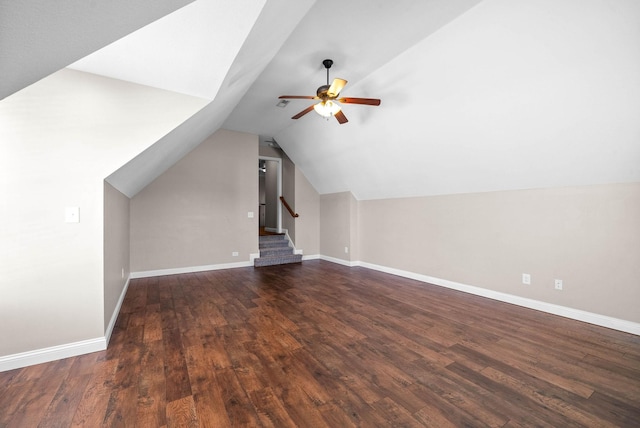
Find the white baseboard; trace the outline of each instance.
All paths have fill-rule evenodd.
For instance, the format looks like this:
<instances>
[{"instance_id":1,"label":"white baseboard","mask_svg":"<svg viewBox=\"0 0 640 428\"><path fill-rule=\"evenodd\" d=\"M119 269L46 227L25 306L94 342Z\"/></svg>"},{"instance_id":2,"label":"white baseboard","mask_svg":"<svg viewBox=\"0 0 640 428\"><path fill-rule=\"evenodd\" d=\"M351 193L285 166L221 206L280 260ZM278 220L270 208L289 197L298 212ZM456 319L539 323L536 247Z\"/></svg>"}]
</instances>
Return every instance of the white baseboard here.
<instances>
[{"instance_id":1,"label":"white baseboard","mask_svg":"<svg viewBox=\"0 0 640 428\"><path fill-rule=\"evenodd\" d=\"M99 351L104 351L108 345L104 337L90 339L72 343L34 350L0 357L0 372L53 361Z\"/></svg>"},{"instance_id":2,"label":"white baseboard","mask_svg":"<svg viewBox=\"0 0 640 428\"><path fill-rule=\"evenodd\" d=\"M360 262L354 261L350 261L342 259L332 257L323 255L320 255L319 259L335 263L340 264L345 266L352 267L360 266Z\"/></svg>"},{"instance_id":3,"label":"white baseboard","mask_svg":"<svg viewBox=\"0 0 640 428\"><path fill-rule=\"evenodd\" d=\"M0 357L0 372L53 361L99 351L106 350L130 282L130 277L128 277L105 332L105 337L101 337L77 342L29 351Z\"/></svg>"},{"instance_id":4,"label":"white baseboard","mask_svg":"<svg viewBox=\"0 0 640 428\"><path fill-rule=\"evenodd\" d=\"M563 306L486 289L479 287L397 269L364 262L352 262L352 266L358 266L428 283L512 304L556 315L575 320L633 334L640 335L640 323L633 322ZM322 256L323 260L331 261L338 260ZM345 264L338 261L339 264Z\"/></svg>"},{"instance_id":5,"label":"white baseboard","mask_svg":"<svg viewBox=\"0 0 640 428\"><path fill-rule=\"evenodd\" d=\"M210 265L175 268L155 270L134 272L131 273L130 278L135 279L180 274L202 272L206 271L227 269L253 266L253 259L257 257L253 252L250 256L251 260L247 261Z\"/></svg>"},{"instance_id":6,"label":"white baseboard","mask_svg":"<svg viewBox=\"0 0 640 428\"><path fill-rule=\"evenodd\" d=\"M314 254L316 255L303 255L302 259L303 261L310 260L314 260L319 259L322 257L318 254Z\"/></svg>"},{"instance_id":7,"label":"white baseboard","mask_svg":"<svg viewBox=\"0 0 640 428\"><path fill-rule=\"evenodd\" d=\"M121 307L127 292L131 277L130 274L124 286L116 306L113 312L109 323L105 332L105 341L107 346L108 346L117 318L120 312Z\"/></svg>"}]
</instances>

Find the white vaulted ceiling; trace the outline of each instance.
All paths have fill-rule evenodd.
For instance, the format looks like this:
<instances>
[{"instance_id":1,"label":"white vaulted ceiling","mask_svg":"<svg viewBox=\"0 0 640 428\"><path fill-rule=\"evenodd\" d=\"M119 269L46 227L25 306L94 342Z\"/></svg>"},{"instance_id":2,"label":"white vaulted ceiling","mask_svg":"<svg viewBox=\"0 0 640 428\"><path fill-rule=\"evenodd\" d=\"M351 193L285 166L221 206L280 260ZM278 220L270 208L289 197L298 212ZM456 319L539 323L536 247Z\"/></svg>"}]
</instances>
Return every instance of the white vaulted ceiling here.
<instances>
[{"instance_id":1,"label":"white vaulted ceiling","mask_svg":"<svg viewBox=\"0 0 640 428\"><path fill-rule=\"evenodd\" d=\"M369 199L603 183L640 181L640 2L633 0L542 0L530 3L507 0L405 0L392 2L380 0L323 1L249 0L228 3L205 0L179 2L180 10L170 2L144 2L144 9L120 2L71 8L77 2L61 1L54 12L47 1L32 0L18 3L0 2L0 46L1 98L68 64L79 70L212 100L206 107L111 176L111 182L130 197L219 127L275 138L320 193L351 191L359 199ZM326 78L322 59L334 59L331 76L349 80L342 95L382 98L381 107L344 105L349 122L343 125L311 113L296 121L289 118L311 103L294 99L283 109L275 106L281 94L313 95Z\"/></svg>"},{"instance_id":2,"label":"white vaulted ceiling","mask_svg":"<svg viewBox=\"0 0 640 428\"><path fill-rule=\"evenodd\" d=\"M515 2L508 0L487 0L475 6L446 25L349 83L342 94L382 98L381 107L345 105L343 110L351 121L343 126L311 114L274 133L275 138L322 194L350 190L359 199L368 199L638 181L640 173L640 3L631 1L590 1L588 7L578 0ZM305 75L305 68L290 66L296 70L281 68L273 74ZM284 116L306 107L306 101L291 101ZM310 93L313 85L305 90L294 81L287 92ZM338 60L334 75L350 79L350 70L342 71ZM418 23L407 19L394 26L395 31ZM321 75L307 78L322 83ZM357 61L356 55L347 57L348 62ZM394 11L386 11L391 23ZM364 33L375 33L379 27L374 27Z\"/></svg>"},{"instance_id":3,"label":"white vaulted ceiling","mask_svg":"<svg viewBox=\"0 0 640 428\"><path fill-rule=\"evenodd\" d=\"M203 98L213 101L230 66L261 11L266 0L246 0L230 2L222 2L210 0L198 0L182 8L80 60L69 66L74 69Z\"/></svg>"}]
</instances>

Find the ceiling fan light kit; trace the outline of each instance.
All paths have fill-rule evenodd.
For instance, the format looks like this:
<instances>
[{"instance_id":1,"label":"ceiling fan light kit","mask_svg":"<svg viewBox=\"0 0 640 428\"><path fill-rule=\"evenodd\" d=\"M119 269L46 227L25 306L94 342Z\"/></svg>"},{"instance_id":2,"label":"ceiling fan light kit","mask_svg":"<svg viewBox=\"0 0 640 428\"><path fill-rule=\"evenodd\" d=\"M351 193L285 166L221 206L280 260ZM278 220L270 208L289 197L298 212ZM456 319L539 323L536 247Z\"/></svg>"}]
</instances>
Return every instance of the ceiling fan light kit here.
<instances>
[{"instance_id":1,"label":"ceiling fan light kit","mask_svg":"<svg viewBox=\"0 0 640 428\"><path fill-rule=\"evenodd\" d=\"M328 119L329 117L334 116L342 109L339 104L330 100L327 101L323 101L319 103L314 105L314 110L320 115Z\"/></svg>"},{"instance_id":2,"label":"ceiling fan light kit","mask_svg":"<svg viewBox=\"0 0 640 428\"><path fill-rule=\"evenodd\" d=\"M319 87L316 92L316 96L307 96L285 95L279 97L279 99L308 99L321 100L320 102L309 107L293 116L292 119L298 119L314 109L318 114L327 119L332 116L336 118L341 125L349 121L342 111L340 103L345 103L375 106L380 105L380 99L347 97L337 98L347 83L345 79L336 78L329 85L329 70L333 64L332 59L324 59L323 64L327 72L327 84Z\"/></svg>"}]
</instances>

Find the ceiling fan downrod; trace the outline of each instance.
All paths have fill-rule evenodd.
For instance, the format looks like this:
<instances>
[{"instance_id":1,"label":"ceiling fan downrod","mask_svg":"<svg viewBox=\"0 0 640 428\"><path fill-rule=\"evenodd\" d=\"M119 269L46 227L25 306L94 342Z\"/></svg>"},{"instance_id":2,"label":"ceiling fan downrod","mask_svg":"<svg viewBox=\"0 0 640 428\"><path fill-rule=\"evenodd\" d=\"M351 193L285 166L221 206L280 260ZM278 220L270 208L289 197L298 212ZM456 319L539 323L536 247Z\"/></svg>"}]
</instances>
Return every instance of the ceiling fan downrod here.
<instances>
[{"instance_id":1,"label":"ceiling fan downrod","mask_svg":"<svg viewBox=\"0 0 640 428\"><path fill-rule=\"evenodd\" d=\"M329 85L329 70L331 67L333 63L334 62L330 59L327 59L323 60L323 65L325 66L327 73L327 85Z\"/></svg>"}]
</instances>

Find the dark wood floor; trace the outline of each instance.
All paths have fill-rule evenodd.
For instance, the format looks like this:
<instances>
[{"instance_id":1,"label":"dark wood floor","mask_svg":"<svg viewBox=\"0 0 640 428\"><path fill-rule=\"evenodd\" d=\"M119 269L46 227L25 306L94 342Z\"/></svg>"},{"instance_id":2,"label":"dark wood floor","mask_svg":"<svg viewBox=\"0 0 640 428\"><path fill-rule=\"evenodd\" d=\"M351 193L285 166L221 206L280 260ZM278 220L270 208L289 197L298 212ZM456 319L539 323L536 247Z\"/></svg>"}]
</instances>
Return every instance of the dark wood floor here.
<instances>
[{"instance_id":1,"label":"dark wood floor","mask_svg":"<svg viewBox=\"0 0 640 428\"><path fill-rule=\"evenodd\" d=\"M349 427L428 426L554 426L637 426L640 422L640 337L569 320L361 268L349 268L323 261L309 261L302 264L261 268L245 268L132 281L107 351L0 373L0 427L135 426Z\"/></svg>"}]
</instances>

